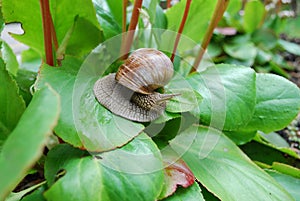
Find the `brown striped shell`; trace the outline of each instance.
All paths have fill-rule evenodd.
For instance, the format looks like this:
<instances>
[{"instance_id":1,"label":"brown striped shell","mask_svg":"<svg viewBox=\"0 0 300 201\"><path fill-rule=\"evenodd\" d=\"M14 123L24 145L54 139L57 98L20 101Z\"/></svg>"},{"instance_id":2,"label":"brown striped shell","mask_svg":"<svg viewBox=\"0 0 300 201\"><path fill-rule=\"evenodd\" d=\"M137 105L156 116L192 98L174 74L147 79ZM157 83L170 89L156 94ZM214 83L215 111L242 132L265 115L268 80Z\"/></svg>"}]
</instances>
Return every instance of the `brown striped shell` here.
<instances>
[{"instance_id":1,"label":"brown striped shell","mask_svg":"<svg viewBox=\"0 0 300 201\"><path fill-rule=\"evenodd\" d=\"M164 86L169 82L173 75L173 65L170 59L163 53L155 49L151 48L142 48L133 52L124 63L120 67L116 75L116 79L119 83L136 92L144 94L151 94L156 89Z\"/></svg>"},{"instance_id":2,"label":"brown striped shell","mask_svg":"<svg viewBox=\"0 0 300 201\"><path fill-rule=\"evenodd\" d=\"M121 65L117 73L113 73L97 80L93 88L94 94L99 103L100 103L115 114L134 121L143 122L151 121L159 117L165 109L166 105L166 100L168 100L175 96L174 94L161 94L154 91L154 90L167 84L173 75L173 65L169 58L161 52L157 50L149 48L143 48L137 50L130 55L123 65Z\"/></svg>"}]
</instances>

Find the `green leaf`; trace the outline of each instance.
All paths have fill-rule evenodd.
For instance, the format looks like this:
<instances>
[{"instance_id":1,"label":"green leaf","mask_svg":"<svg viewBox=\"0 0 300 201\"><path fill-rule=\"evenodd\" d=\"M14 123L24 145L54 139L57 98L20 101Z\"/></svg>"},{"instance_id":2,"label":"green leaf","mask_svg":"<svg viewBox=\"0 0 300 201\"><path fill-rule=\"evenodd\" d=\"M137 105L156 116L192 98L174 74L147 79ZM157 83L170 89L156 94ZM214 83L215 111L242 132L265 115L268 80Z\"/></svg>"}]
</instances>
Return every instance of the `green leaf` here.
<instances>
[{"instance_id":1,"label":"green leaf","mask_svg":"<svg viewBox=\"0 0 300 201\"><path fill-rule=\"evenodd\" d=\"M0 32L2 32L4 25L4 21L2 11L2 9L0 9Z\"/></svg>"},{"instance_id":2,"label":"green leaf","mask_svg":"<svg viewBox=\"0 0 300 201\"><path fill-rule=\"evenodd\" d=\"M61 110L60 117L56 126L54 130L57 135L65 141L71 144L76 147L83 146L75 128L72 112L72 94L75 78L77 72L76 69L80 68L81 62L73 57L66 57L62 64L62 66L58 68L54 68L43 64L40 69L40 72L37 78L37 82L35 84L35 89L39 89L44 87L48 83L56 90L59 95L60 93L61 101Z\"/></svg>"},{"instance_id":3,"label":"green leaf","mask_svg":"<svg viewBox=\"0 0 300 201\"><path fill-rule=\"evenodd\" d=\"M9 74L6 69L3 61L0 57L0 81L1 85L0 90L0 141L0 151L2 146L2 145L5 140L11 131L14 129L18 122L21 116L25 109L25 103L21 96L19 95L19 91L18 87L16 83Z\"/></svg>"},{"instance_id":4,"label":"green leaf","mask_svg":"<svg viewBox=\"0 0 300 201\"><path fill-rule=\"evenodd\" d=\"M74 23L74 24L71 29L72 29L69 40L67 40L66 54L77 56L81 57L88 53L93 49L103 40L102 33L96 25L95 25L90 21L82 17L76 17ZM81 31L84 30L86 31Z\"/></svg>"},{"instance_id":5,"label":"green leaf","mask_svg":"<svg viewBox=\"0 0 300 201\"><path fill-rule=\"evenodd\" d=\"M235 65L219 64L221 65L212 66L200 73L196 73L189 76L187 80L194 89L203 97L203 101L199 104L200 110L200 120L205 124L224 130L230 131L237 130L247 124L251 118L254 111L255 101L255 72L250 68Z\"/></svg>"},{"instance_id":6,"label":"green leaf","mask_svg":"<svg viewBox=\"0 0 300 201\"><path fill-rule=\"evenodd\" d=\"M256 45L257 46L264 50L270 50L277 46L278 38L276 35L273 30L263 28L255 31L252 35L252 39L251 39Z\"/></svg>"},{"instance_id":7,"label":"green leaf","mask_svg":"<svg viewBox=\"0 0 300 201\"><path fill-rule=\"evenodd\" d=\"M16 193L12 192L5 200L6 201L20 201L20 200L24 201L26 199L21 199L24 197L24 196L37 188L38 188L42 185L46 183L45 181L43 182L42 182L33 186L30 187L26 189ZM36 199L35 201L37 201Z\"/></svg>"},{"instance_id":8,"label":"green leaf","mask_svg":"<svg viewBox=\"0 0 300 201\"><path fill-rule=\"evenodd\" d=\"M241 145L251 141L256 135L258 133L255 131L246 132L240 131L227 131L223 132L225 133L227 137L228 137L238 145Z\"/></svg>"},{"instance_id":9,"label":"green leaf","mask_svg":"<svg viewBox=\"0 0 300 201\"><path fill-rule=\"evenodd\" d=\"M164 201L204 201L204 199L201 193L201 190L198 184L195 182L193 185L187 188L178 188L175 193L171 196L165 199L162 200Z\"/></svg>"},{"instance_id":10,"label":"green leaf","mask_svg":"<svg viewBox=\"0 0 300 201\"><path fill-rule=\"evenodd\" d=\"M224 46L224 51L230 56L237 59L246 60L254 60L257 54L257 50L255 46L252 42L247 42L249 43L244 43L230 44L232 43L226 44Z\"/></svg>"},{"instance_id":11,"label":"green leaf","mask_svg":"<svg viewBox=\"0 0 300 201\"><path fill-rule=\"evenodd\" d=\"M170 100L168 101L166 109L167 111L175 113L181 112L185 112L190 111L194 109L199 105L202 100L202 99L201 95L197 92L193 90L185 88L181 88L183 89L173 89L171 93L178 94L180 95L176 96Z\"/></svg>"},{"instance_id":12,"label":"green leaf","mask_svg":"<svg viewBox=\"0 0 300 201\"><path fill-rule=\"evenodd\" d=\"M21 22L23 28L25 32L23 35L19 35L13 34L14 38L27 45L37 51L40 55L44 55L44 46L43 35L42 20L39 1L33 0L24 1L12 0L2 0L2 9L4 18L6 23L17 22ZM73 0L67 0L63 1L51 1L50 7L57 38L60 44L67 32L73 24L76 16L82 17L91 22L95 26L100 29L99 23L97 21L95 13L95 10L91 1ZM80 31L86 33L85 28Z\"/></svg>"},{"instance_id":13,"label":"green leaf","mask_svg":"<svg viewBox=\"0 0 300 201\"><path fill-rule=\"evenodd\" d=\"M0 200L2 200L22 179L28 171L38 159L42 155L44 146L47 141L50 134L58 119L60 107L59 106L59 98L56 92L54 91L48 86L36 92L30 104L22 116L17 126L6 140L0 153Z\"/></svg>"},{"instance_id":14,"label":"green leaf","mask_svg":"<svg viewBox=\"0 0 300 201\"><path fill-rule=\"evenodd\" d=\"M17 76L16 75L18 71L19 66L18 62L16 58L16 56L9 45L4 41L0 41L1 45L2 58L6 64L6 68L13 76Z\"/></svg>"},{"instance_id":15,"label":"green leaf","mask_svg":"<svg viewBox=\"0 0 300 201\"><path fill-rule=\"evenodd\" d=\"M271 176L280 184L293 196L294 200L299 201L300 195L300 190L299 192L300 186L300 179L295 178L288 175L283 174L276 171L268 170L265 171Z\"/></svg>"},{"instance_id":16,"label":"green leaf","mask_svg":"<svg viewBox=\"0 0 300 201\"><path fill-rule=\"evenodd\" d=\"M38 52L37 52L31 48L28 49L23 51L22 50L21 57L22 61L21 62L21 69L27 70L30 71L37 73L39 70L40 65L41 67L42 61L42 60Z\"/></svg>"},{"instance_id":17,"label":"green leaf","mask_svg":"<svg viewBox=\"0 0 300 201\"><path fill-rule=\"evenodd\" d=\"M171 147L180 155L183 155L183 159L191 169L197 178L207 189L215 194L220 200L237 200L241 201L256 200L258 195L266 200L293 200L291 196L271 177L253 163L238 147L223 134L217 130L210 128L199 126L193 126L183 132L170 142Z\"/></svg>"},{"instance_id":18,"label":"green leaf","mask_svg":"<svg viewBox=\"0 0 300 201\"><path fill-rule=\"evenodd\" d=\"M300 169L297 168L286 164L277 162L273 162L272 167L273 169L278 171L279 172L292 176L296 178L300 179Z\"/></svg>"},{"instance_id":19,"label":"green leaf","mask_svg":"<svg viewBox=\"0 0 300 201\"><path fill-rule=\"evenodd\" d=\"M247 33L251 33L257 29L263 19L265 12L264 4L261 1L257 0L250 0L252 1L247 1L244 12L244 21L243 26L245 30Z\"/></svg>"},{"instance_id":20,"label":"green leaf","mask_svg":"<svg viewBox=\"0 0 300 201\"><path fill-rule=\"evenodd\" d=\"M298 15L294 16L296 17L288 18L286 19L286 23L284 27L281 26L282 29L283 27L283 30L279 30L282 32L280 33L284 33L290 38L299 38L300 36L300 26L299 28L300 20L300 16ZM279 21L282 22L281 18ZM291 31L292 30L294 31Z\"/></svg>"},{"instance_id":21,"label":"green leaf","mask_svg":"<svg viewBox=\"0 0 300 201\"><path fill-rule=\"evenodd\" d=\"M142 124L135 123L115 115L106 109L96 101L93 92L93 86L98 78L100 69L95 63L89 69L83 68L79 71L82 64L79 60L71 57L66 57L61 67L57 68L50 67L46 65L42 65L36 88L42 87L46 83L50 83L56 91L60 94L62 101L62 110L58 124L55 128L55 132L60 138L76 147L82 147L82 146L90 151L103 151L110 150L125 144L140 133L144 128Z\"/></svg>"},{"instance_id":22,"label":"green leaf","mask_svg":"<svg viewBox=\"0 0 300 201\"><path fill-rule=\"evenodd\" d=\"M239 12L241 10L242 6L242 2L239 0L230 0L227 8L226 13L228 13L232 16L233 16Z\"/></svg>"},{"instance_id":23,"label":"green leaf","mask_svg":"<svg viewBox=\"0 0 300 201\"><path fill-rule=\"evenodd\" d=\"M261 136L270 143L277 147L290 147L287 141L281 136L277 133L273 132L266 134L262 132L259 132L260 137Z\"/></svg>"},{"instance_id":24,"label":"green leaf","mask_svg":"<svg viewBox=\"0 0 300 201\"><path fill-rule=\"evenodd\" d=\"M93 0L94 5L96 10L96 15L99 22L103 31L105 38L108 39L112 37L122 33L121 24L119 24L117 20L120 20L113 17L115 16L112 16L116 13L112 13L111 10L119 10L121 5L121 3L120 3L116 5L115 4L113 5L117 7L116 8L108 7L107 4L112 4L112 2L110 3L108 3L108 1ZM121 13L118 14L122 14L122 11Z\"/></svg>"},{"instance_id":25,"label":"green leaf","mask_svg":"<svg viewBox=\"0 0 300 201\"><path fill-rule=\"evenodd\" d=\"M146 9L150 19L149 19L152 25L152 28L166 29L167 27L168 21L167 23L167 18L162 8L160 7L159 2L158 0L144 0L143 3L143 7ZM159 35L156 36L159 37Z\"/></svg>"},{"instance_id":26,"label":"green leaf","mask_svg":"<svg viewBox=\"0 0 300 201\"><path fill-rule=\"evenodd\" d=\"M206 32L202 30L206 30L208 26L208 23L211 18L214 8L216 4L216 0L212 0L208 1L204 0L194 0L196 1L192 1L185 26L182 34L185 35L193 40L197 42L200 42L203 38L205 33ZM186 1L187 0L182 0L167 10L166 14L168 22L168 29L173 31L178 32L178 31L183 14L185 9Z\"/></svg>"},{"instance_id":27,"label":"green leaf","mask_svg":"<svg viewBox=\"0 0 300 201\"><path fill-rule=\"evenodd\" d=\"M260 143L262 147L255 148L258 150L265 149L263 153L269 151L266 149L269 149L271 154L274 154L271 152L275 152L275 150L279 152L280 152L281 155L283 154L287 155L286 154L293 157L293 158L300 159L300 157L296 152L296 151L289 147L280 147L276 145L272 144L272 140L270 143L268 140L258 133L259 134L255 136L253 143L257 143L256 142ZM279 161L278 160L274 160L274 161L288 163L287 162L285 158L281 156ZM265 157L265 154L263 154L262 157L262 159L269 159L272 157ZM254 147L255 145L249 145ZM260 160L263 161L265 160ZM250 143L252 144L252 142ZM248 153L247 155L249 155ZM270 162L269 164L271 164Z\"/></svg>"},{"instance_id":28,"label":"green leaf","mask_svg":"<svg viewBox=\"0 0 300 201\"><path fill-rule=\"evenodd\" d=\"M142 134L120 149L93 156L89 156L86 152L73 148L67 145L60 145L51 150L48 154L45 167L45 175L50 186L49 190L44 193L47 200L87 200L131 200L155 200L159 194L161 190L163 182L162 162L160 152L151 139L146 134ZM53 184L57 172L63 169L66 171L65 175Z\"/></svg>"},{"instance_id":29,"label":"green leaf","mask_svg":"<svg viewBox=\"0 0 300 201\"><path fill-rule=\"evenodd\" d=\"M43 195L44 192L46 188L46 186L44 185L33 192L27 195L23 198L22 199L21 201L46 201L46 200Z\"/></svg>"},{"instance_id":30,"label":"green leaf","mask_svg":"<svg viewBox=\"0 0 300 201\"><path fill-rule=\"evenodd\" d=\"M266 133L276 130L280 130L290 123L295 117L298 113L300 108L300 91L298 87L291 82L284 78L276 75L270 74L257 74L256 88L256 101L255 110L252 118L248 125L243 130L260 130Z\"/></svg>"},{"instance_id":31,"label":"green leaf","mask_svg":"<svg viewBox=\"0 0 300 201\"><path fill-rule=\"evenodd\" d=\"M271 166L272 165L274 161L279 162L286 163L288 162L286 157L284 157L283 153L271 147L257 142L253 140L253 141L250 142L241 146L240 147L246 155L252 159L252 161L260 162Z\"/></svg>"},{"instance_id":32,"label":"green leaf","mask_svg":"<svg viewBox=\"0 0 300 201\"><path fill-rule=\"evenodd\" d=\"M255 59L255 62L259 65L263 65L271 61L272 60L272 56L273 56L271 52L265 51L259 48L257 48L257 55Z\"/></svg>"},{"instance_id":33,"label":"green leaf","mask_svg":"<svg viewBox=\"0 0 300 201\"><path fill-rule=\"evenodd\" d=\"M178 74L176 74L172 79L166 86L165 88L167 92L168 93L173 94L177 94L177 95L167 102L167 106L166 110L169 112L177 113L190 111L196 108L198 108L198 106L202 100L202 98L200 94L192 88L192 87L185 79L185 78Z\"/></svg>"},{"instance_id":34,"label":"green leaf","mask_svg":"<svg viewBox=\"0 0 300 201\"><path fill-rule=\"evenodd\" d=\"M32 86L33 86L35 81L36 81L37 73L30 71L28 71L24 69L19 69L17 74L16 78L15 78L20 90L20 94L23 98L27 106L29 104L32 98L32 95L30 90Z\"/></svg>"},{"instance_id":35,"label":"green leaf","mask_svg":"<svg viewBox=\"0 0 300 201\"><path fill-rule=\"evenodd\" d=\"M109 8L109 14L110 12L113 16L115 20L115 22L116 20L121 28L122 24L122 0L101 0L100 2L103 3L105 2ZM100 1L99 0L93 0L93 2L98 2Z\"/></svg>"},{"instance_id":36,"label":"green leaf","mask_svg":"<svg viewBox=\"0 0 300 201\"><path fill-rule=\"evenodd\" d=\"M295 43L290 42L283 40L279 39L281 40L278 40L278 42L279 46L283 48L285 50L295 55L296 55L300 56L300 45L299 45Z\"/></svg>"}]
</instances>

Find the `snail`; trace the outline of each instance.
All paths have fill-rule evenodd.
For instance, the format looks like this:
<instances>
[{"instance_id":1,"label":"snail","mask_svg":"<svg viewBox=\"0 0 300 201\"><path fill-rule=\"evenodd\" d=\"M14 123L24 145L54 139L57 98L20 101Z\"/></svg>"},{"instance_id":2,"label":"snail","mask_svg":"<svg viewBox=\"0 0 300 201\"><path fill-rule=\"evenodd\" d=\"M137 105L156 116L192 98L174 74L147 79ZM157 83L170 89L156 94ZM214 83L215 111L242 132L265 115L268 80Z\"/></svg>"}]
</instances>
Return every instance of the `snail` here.
<instances>
[{"instance_id":1,"label":"snail","mask_svg":"<svg viewBox=\"0 0 300 201\"><path fill-rule=\"evenodd\" d=\"M173 65L170 59L164 53L152 48L142 48L133 52L118 69L117 73L112 73L96 81L93 90L95 96L99 103L115 114L134 121L141 122L146 122L151 121L159 117L164 112L166 105L166 101L179 94L162 94L155 91L157 89L164 86L169 82L173 75Z\"/></svg>"}]
</instances>

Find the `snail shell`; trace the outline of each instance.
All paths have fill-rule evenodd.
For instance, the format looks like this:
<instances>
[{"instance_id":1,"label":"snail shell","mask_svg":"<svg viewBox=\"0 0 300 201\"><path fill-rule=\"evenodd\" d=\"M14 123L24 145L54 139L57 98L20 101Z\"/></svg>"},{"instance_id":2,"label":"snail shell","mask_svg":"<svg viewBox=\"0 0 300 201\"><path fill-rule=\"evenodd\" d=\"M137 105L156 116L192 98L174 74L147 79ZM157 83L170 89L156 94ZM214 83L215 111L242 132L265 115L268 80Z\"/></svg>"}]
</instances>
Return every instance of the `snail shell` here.
<instances>
[{"instance_id":1,"label":"snail shell","mask_svg":"<svg viewBox=\"0 0 300 201\"><path fill-rule=\"evenodd\" d=\"M169 82L173 75L173 65L170 59L163 53L155 49L149 48L141 48L132 53L124 63L120 67L116 75L116 80L121 84L136 92L144 94L151 94L156 89L164 86Z\"/></svg>"},{"instance_id":2,"label":"snail shell","mask_svg":"<svg viewBox=\"0 0 300 201\"><path fill-rule=\"evenodd\" d=\"M117 73L113 73L97 80L94 86L94 95L99 102L108 109L115 114L134 121L143 122L151 121L159 117L165 109L166 105L166 100L168 100L175 96L174 94L161 94L154 91L154 90L167 84L173 75L173 65L169 58L161 52L157 50L149 48L143 48L137 50L131 54L125 62L120 67Z\"/></svg>"}]
</instances>

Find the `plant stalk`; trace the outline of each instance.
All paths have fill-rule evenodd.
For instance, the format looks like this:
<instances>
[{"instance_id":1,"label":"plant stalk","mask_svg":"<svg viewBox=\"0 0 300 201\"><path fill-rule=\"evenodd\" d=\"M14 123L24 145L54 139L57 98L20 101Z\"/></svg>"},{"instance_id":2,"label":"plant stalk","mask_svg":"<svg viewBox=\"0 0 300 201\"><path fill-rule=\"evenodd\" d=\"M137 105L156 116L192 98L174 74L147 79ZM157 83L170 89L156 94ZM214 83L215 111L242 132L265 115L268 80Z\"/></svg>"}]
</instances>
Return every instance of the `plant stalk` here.
<instances>
[{"instance_id":1,"label":"plant stalk","mask_svg":"<svg viewBox=\"0 0 300 201\"><path fill-rule=\"evenodd\" d=\"M46 60L46 63L51 66L54 66L53 50L52 43L52 35L51 20L52 22L50 11L49 0L40 0L41 11L42 15L43 28L44 36L44 44Z\"/></svg>"},{"instance_id":2,"label":"plant stalk","mask_svg":"<svg viewBox=\"0 0 300 201\"><path fill-rule=\"evenodd\" d=\"M174 47L173 49L171 58L170 58L173 63L175 56L175 55L179 42L181 35L183 31L184 26L186 22L190 7L191 1L193 0L187 0L186 5L183 16L181 22L177 35L175 41Z\"/></svg>"},{"instance_id":3,"label":"plant stalk","mask_svg":"<svg viewBox=\"0 0 300 201\"><path fill-rule=\"evenodd\" d=\"M122 11L122 39L120 52L120 56L123 56L123 54L126 38L126 31L127 15L127 10L128 0L123 0Z\"/></svg>"},{"instance_id":4,"label":"plant stalk","mask_svg":"<svg viewBox=\"0 0 300 201\"><path fill-rule=\"evenodd\" d=\"M126 28L127 16L127 10L128 0L123 0L122 13L123 17L122 18L122 31L123 33L126 32Z\"/></svg>"},{"instance_id":5,"label":"plant stalk","mask_svg":"<svg viewBox=\"0 0 300 201\"><path fill-rule=\"evenodd\" d=\"M230 0L218 0L216 6L211 20L205 35L201 44L201 46L197 56L195 60L192 68L190 72L191 73L192 73L198 70L197 69L200 63L207 48L213 34L213 32L218 23L221 19L228 5L229 1Z\"/></svg>"},{"instance_id":6,"label":"plant stalk","mask_svg":"<svg viewBox=\"0 0 300 201\"><path fill-rule=\"evenodd\" d=\"M129 26L128 31L126 34L126 39L123 46L121 48L121 57L122 59L126 59L128 57L131 45L132 45L133 40L135 31L138 21L141 7L142 7L142 4L143 0L135 0L134 5L130 22Z\"/></svg>"},{"instance_id":7,"label":"plant stalk","mask_svg":"<svg viewBox=\"0 0 300 201\"><path fill-rule=\"evenodd\" d=\"M167 8L170 8L171 6L171 0L167 0Z\"/></svg>"}]
</instances>

